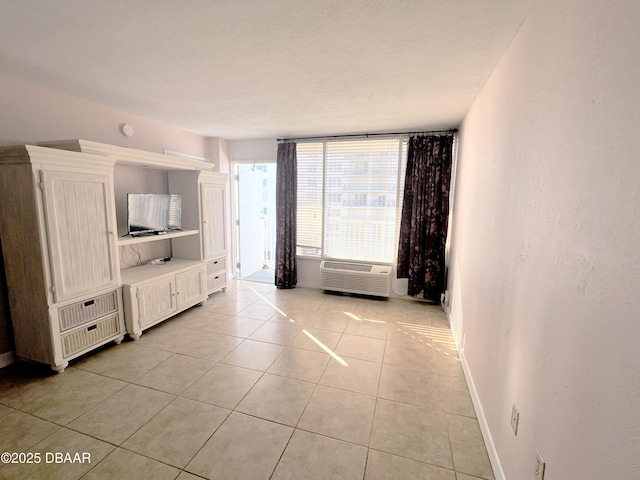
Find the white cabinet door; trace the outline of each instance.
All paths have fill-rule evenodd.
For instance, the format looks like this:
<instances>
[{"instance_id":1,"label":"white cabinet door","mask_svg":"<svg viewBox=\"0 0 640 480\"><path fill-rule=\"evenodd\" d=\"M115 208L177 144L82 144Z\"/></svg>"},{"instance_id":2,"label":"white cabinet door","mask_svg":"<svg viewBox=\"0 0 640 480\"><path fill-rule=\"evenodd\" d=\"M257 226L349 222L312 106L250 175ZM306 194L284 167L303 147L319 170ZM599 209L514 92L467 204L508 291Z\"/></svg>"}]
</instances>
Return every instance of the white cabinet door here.
<instances>
[{"instance_id":1,"label":"white cabinet door","mask_svg":"<svg viewBox=\"0 0 640 480\"><path fill-rule=\"evenodd\" d=\"M116 286L118 270L115 247L113 217L111 213L112 203L112 185L108 175L71 173L54 171L42 171L42 178L45 216L55 302L59 302L106 287Z\"/></svg>"},{"instance_id":2,"label":"white cabinet door","mask_svg":"<svg viewBox=\"0 0 640 480\"><path fill-rule=\"evenodd\" d=\"M224 186L219 184L201 183L202 220L203 254L204 260L209 260L221 255L226 254L227 247L226 242L226 220L225 216L226 208L226 190Z\"/></svg>"},{"instance_id":3,"label":"white cabinet door","mask_svg":"<svg viewBox=\"0 0 640 480\"><path fill-rule=\"evenodd\" d=\"M159 319L166 317L177 311L177 297L175 289L174 278L170 277L139 287L137 291L138 319L139 327L142 328L153 323Z\"/></svg>"},{"instance_id":4,"label":"white cabinet door","mask_svg":"<svg viewBox=\"0 0 640 480\"><path fill-rule=\"evenodd\" d=\"M205 274L205 268L201 268L182 273L176 275L176 286L178 303L177 308L181 309L186 305L191 305L199 300L203 300L206 295Z\"/></svg>"}]
</instances>

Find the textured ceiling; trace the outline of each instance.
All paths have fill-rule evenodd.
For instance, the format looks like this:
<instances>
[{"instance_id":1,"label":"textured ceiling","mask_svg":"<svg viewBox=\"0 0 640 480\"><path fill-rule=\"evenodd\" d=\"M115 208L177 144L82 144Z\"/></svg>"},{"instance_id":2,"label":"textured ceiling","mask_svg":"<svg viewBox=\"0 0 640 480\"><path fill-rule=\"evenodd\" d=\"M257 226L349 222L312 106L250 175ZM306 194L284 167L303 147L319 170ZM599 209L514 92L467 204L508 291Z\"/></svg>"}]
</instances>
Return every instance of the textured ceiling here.
<instances>
[{"instance_id":1,"label":"textured ceiling","mask_svg":"<svg viewBox=\"0 0 640 480\"><path fill-rule=\"evenodd\" d=\"M128 112L160 121L204 135L231 139L413 130L457 126L520 27L534 0L180 0L0 0L0 73Z\"/></svg>"}]
</instances>

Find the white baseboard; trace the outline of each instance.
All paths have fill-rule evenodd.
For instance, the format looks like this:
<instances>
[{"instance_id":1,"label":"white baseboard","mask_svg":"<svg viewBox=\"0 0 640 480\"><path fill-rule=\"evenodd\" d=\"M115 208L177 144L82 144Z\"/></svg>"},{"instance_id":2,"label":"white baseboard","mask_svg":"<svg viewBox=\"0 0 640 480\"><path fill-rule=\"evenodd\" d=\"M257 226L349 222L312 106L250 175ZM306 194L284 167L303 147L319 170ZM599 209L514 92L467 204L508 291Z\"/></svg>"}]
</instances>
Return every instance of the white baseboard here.
<instances>
[{"instance_id":1,"label":"white baseboard","mask_svg":"<svg viewBox=\"0 0 640 480\"><path fill-rule=\"evenodd\" d=\"M480 401L474 383L464 356L464 352L461 352L460 357L463 370L478 420L479 424L485 443L494 474L495 480L507 480L502 468L498 453L496 448Z\"/></svg>"},{"instance_id":2,"label":"white baseboard","mask_svg":"<svg viewBox=\"0 0 640 480\"><path fill-rule=\"evenodd\" d=\"M495 480L507 480L499 458L499 456L492 437L491 432L484 413L474 382L464 355L464 350L462 345L456 340L456 345L459 355L464 374L472 400L481 431L493 471ZM450 326L452 320L450 315L450 311L447 307L445 311L447 315Z\"/></svg>"},{"instance_id":3,"label":"white baseboard","mask_svg":"<svg viewBox=\"0 0 640 480\"><path fill-rule=\"evenodd\" d=\"M3 354L0 354L0 368L3 368L15 362L16 360L15 352L14 351L10 351Z\"/></svg>"}]
</instances>

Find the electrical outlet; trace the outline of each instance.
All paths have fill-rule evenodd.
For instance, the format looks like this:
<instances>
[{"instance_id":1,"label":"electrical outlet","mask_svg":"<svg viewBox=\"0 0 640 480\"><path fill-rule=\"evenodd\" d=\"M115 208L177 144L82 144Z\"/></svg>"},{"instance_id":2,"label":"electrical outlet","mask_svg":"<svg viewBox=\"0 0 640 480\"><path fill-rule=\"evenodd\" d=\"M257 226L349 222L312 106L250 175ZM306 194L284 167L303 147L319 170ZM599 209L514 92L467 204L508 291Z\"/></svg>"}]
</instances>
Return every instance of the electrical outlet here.
<instances>
[{"instance_id":1,"label":"electrical outlet","mask_svg":"<svg viewBox=\"0 0 640 480\"><path fill-rule=\"evenodd\" d=\"M515 403L514 403L512 408L511 421L511 426L515 436L517 436L518 431L519 417L519 412L517 408Z\"/></svg>"},{"instance_id":2,"label":"electrical outlet","mask_svg":"<svg viewBox=\"0 0 640 480\"><path fill-rule=\"evenodd\" d=\"M536 480L542 480L544 479L545 467L546 465L540 453L536 452L537 454L535 467L534 476Z\"/></svg>"}]
</instances>

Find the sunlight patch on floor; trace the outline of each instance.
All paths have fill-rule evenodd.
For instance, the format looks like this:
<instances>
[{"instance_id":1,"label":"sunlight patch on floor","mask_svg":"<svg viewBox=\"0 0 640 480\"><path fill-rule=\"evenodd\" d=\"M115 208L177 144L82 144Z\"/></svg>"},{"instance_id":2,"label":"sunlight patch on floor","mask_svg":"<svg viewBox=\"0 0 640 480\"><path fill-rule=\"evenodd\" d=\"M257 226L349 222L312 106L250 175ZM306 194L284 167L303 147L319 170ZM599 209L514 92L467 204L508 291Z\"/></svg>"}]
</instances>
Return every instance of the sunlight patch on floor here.
<instances>
[{"instance_id":1,"label":"sunlight patch on floor","mask_svg":"<svg viewBox=\"0 0 640 480\"><path fill-rule=\"evenodd\" d=\"M440 352L447 356L454 358L458 360L455 342L449 330L441 328L414 324L403 322L398 322L402 327L397 327L396 330ZM452 355L451 351L455 352Z\"/></svg>"},{"instance_id":2,"label":"sunlight patch on floor","mask_svg":"<svg viewBox=\"0 0 640 480\"><path fill-rule=\"evenodd\" d=\"M323 343L309 332L305 329L303 329L302 332L320 347L334 359L343 366L348 367L348 363L339 356L332 350ZM286 318L288 318L291 323L295 323L295 321L291 318L283 311L267 299L261 294L256 290L253 287L249 286L249 289L252 291L265 302L273 308L281 315ZM362 320L355 315L351 314L352 315L359 320ZM380 323L386 323L385 321Z\"/></svg>"},{"instance_id":3,"label":"sunlight patch on floor","mask_svg":"<svg viewBox=\"0 0 640 480\"><path fill-rule=\"evenodd\" d=\"M284 312L271 302L265 297L252 287L250 285L249 289L251 290L257 295L265 302L272 307L279 313L284 317L288 317L286 313ZM293 320L289 320L292 321L293 323Z\"/></svg>"},{"instance_id":4,"label":"sunlight patch on floor","mask_svg":"<svg viewBox=\"0 0 640 480\"><path fill-rule=\"evenodd\" d=\"M303 333L306 335L319 346L328 354L342 365L348 368L349 364L340 357L333 351L325 345L318 339L305 329L303 329Z\"/></svg>"},{"instance_id":5,"label":"sunlight patch on floor","mask_svg":"<svg viewBox=\"0 0 640 480\"><path fill-rule=\"evenodd\" d=\"M351 318L355 320L366 322L379 323L385 324L387 322L380 320L370 319L362 317L359 316L351 312L342 312L346 315Z\"/></svg>"}]
</instances>

